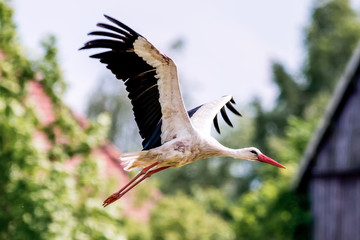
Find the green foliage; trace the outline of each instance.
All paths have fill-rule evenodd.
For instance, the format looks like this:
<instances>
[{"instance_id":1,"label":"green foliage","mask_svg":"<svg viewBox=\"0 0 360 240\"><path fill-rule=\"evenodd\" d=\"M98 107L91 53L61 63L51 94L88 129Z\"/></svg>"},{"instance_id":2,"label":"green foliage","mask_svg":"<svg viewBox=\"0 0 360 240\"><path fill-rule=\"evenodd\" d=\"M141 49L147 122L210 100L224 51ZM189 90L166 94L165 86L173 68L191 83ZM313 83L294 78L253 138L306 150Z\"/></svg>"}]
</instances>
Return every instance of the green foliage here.
<instances>
[{"instance_id":1,"label":"green foliage","mask_svg":"<svg viewBox=\"0 0 360 240\"><path fill-rule=\"evenodd\" d=\"M337 81L342 73L360 38L360 25L358 17L353 9L352 9L348 0L336 0L328 1L320 0L315 3L317 5L312 14L312 23L306 30L306 45L308 49L307 61L304 68L304 72L306 76L307 92L309 97L319 92L331 93Z\"/></svg>"},{"instance_id":2,"label":"green foliage","mask_svg":"<svg viewBox=\"0 0 360 240\"><path fill-rule=\"evenodd\" d=\"M269 152L270 149L267 143L269 135L283 135L283 128L286 124L288 116L294 115L298 116L302 114L303 109L305 105L306 99L302 96L303 86L297 82L295 78L290 74L287 71L284 66L279 63L274 62L272 66L273 74L273 80L280 90L274 108L270 111L265 111L262 106L260 100L254 100L252 104L257 114L255 120L256 130L253 136L254 141L257 142L259 147L265 152Z\"/></svg>"},{"instance_id":3,"label":"green foliage","mask_svg":"<svg viewBox=\"0 0 360 240\"><path fill-rule=\"evenodd\" d=\"M69 109L61 102L61 94L65 88L57 62L56 50L54 37L50 37L43 42L44 52L43 58L36 61L29 61L24 55L16 36L16 31L12 22L12 11L4 1L0 1L0 94L0 193L0 239L112 239L121 238L124 234L124 222L119 207L114 207L112 212L105 211L101 206L101 197L110 192L109 187L116 187L104 180L100 172L102 166L90 154L90 150L104 142L108 123L105 116L100 116L97 122L92 123L85 129L80 126ZM28 83L34 79L39 81L51 99L56 120L48 125L43 125L35 112L35 108L28 99ZM73 171L69 171L65 162L73 156L81 157L82 161ZM51 143L48 150L40 145L34 136L41 131ZM60 133L65 141L57 141Z\"/></svg>"},{"instance_id":4,"label":"green foliage","mask_svg":"<svg viewBox=\"0 0 360 240\"><path fill-rule=\"evenodd\" d=\"M205 209L203 204L183 194L178 193L178 194L171 196L167 196L162 199L154 210L151 216L150 225L152 232L152 239L162 240L160 239L173 240L180 240L184 239L188 240L211 239L217 240L218 239L233 239L233 235L230 226L216 214L212 214Z\"/></svg>"},{"instance_id":5,"label":"green foliage","mask_svg":"<svg viewBox=\"0 0 360 240\"><path fill-rule=\"evenodd\" d=\"M314 132L318 122L322 115L325 105L329 98L328 94L321 94L312 100L305 111L303 118L293 116L289 117L286 128L284 137L277 136L270 139L270 146L277 158L276 159L287 167L286 171L273 168L261 168L259 174L262 178L254 188L250 191L239 198L237 203L230 208L233 215L235 232L238 239L309 239L311 219L307 197L295 192L291 184L298 171L299 161L302 157L306 148L308 141Z\"/></svg>"},{"instance_id":6,"label":"green foliage","mask_svg":"<svg viewBox=\"0 0 360 240\"><path fill-rule=\"evenodd\" d=\"M299 101L301 101L300 95L302 86L296 82L293 78L280 63L273 63L272 67L273 73L273 79L276 84L281 90L277 98L276 103L276 111L280 113L284 111L286 115L294 114L299 116L300 111L299 107L301 106ZM297 107L297 109L293 109L293 107Z\"/></svg>"},{"instance_id":7,"label":"green foliage","mask_svg":"<svg viewBox=\"0 0 360 240\"><path fill-rule=\"evenodd\" d=\"M101 114L105 112L110 113L111 120L111 124L107 134L108 134L108 138L124 152L137 151L141 149L140 142L141 144L141 139L138 133L138 129L135 123L131 105L127 97L123 84L121 83L111 75L104 75L91 96L87 108L87 114L91 119L95 119Z\"/></svg>"},{"instance_id":8,"label":"green foliage","mask_svg":"<svg viewBox=\"0 0 360 240\"><path fill-rule=\"evenodd\" d=\"M56 39L54 36L48 35L41 43L44 50L44 56L42 61L38 61L33 64L33 68L36 69L38 75L40 75L40 79L44 82L45 89L48 95L52 96L52 100L56 101L57 104L61 102L60 96L64 93L66 86L65 82L62 80L60 67L58 65L57 60L57 56Z\"/></svg>"},{"instance_id":9,"label":"green foliage","mask_svg":"<svg viewBox=\"0 0 360 240\"><path fill-rule=\"evenodd\" d=\"M320 94L331 94L339 77L340 77L360 38L360 23L353 9L351 8L348 0L317 0L313 12L311 22L306 29L305 44L307 56L302 67L300 74L291 74L279 63L273 63L273 80L279 88L279 94L274 108L269 111L264 110L259 102L255 101L254 106L256 113L256 132L253 139L263 150L270 150L268 136L274 135L283 136L286 123L291 115L303 117L307 107L312 100Z\"/></svg>"},{"instance_id":10,"label":"green foliage","mask_svg":"<svg viewBox=\"0 0 360 240\"><path fill-rule=\"evenodd\" d=\"M299 198L292 190L285 188L286 182L282 183L283 189L276 181L267 181L258 189L243 195L239 201L236 207L233 207L232 212L234 216L234 230L236 234L236 239L285 239L309 239L309 232L310 215L303 210L303 205L306 204L306 199Z\"/></svg>"},{"instance_id":11,"label":"green foliage","mask_svg":"<svg viewBox=\"0 0 360 240\"><path fill-rule=\"evenodd\" d=\"M237 204L232 207L232 210L236 235L238 239L262 239L266 238L275 239L309 239L309 233L310 215L306 209L308 209L306 196L302 196L295 192L289 184L297 172L298 166L298 161L301 157L312 134L317 122L316 116L311 116L311 118L306 120L294 117L290 118L286 132L285 138L280 138L272 139L271 147L274 149L278 156L277 160L285 165L288 169L284 170L272 169L269 168L261 174L266 176L258 187L240 197Z\"/></svg>"},{"instance_id":12,"label":"green foliage","mask_svg":"<svg viewBox=\"0 0 360 240\"><path fill-rule=\"evenodd\" d=\"M311 25L307 28L306 36L307 58L303 68L303 76L300 78L288 73L284 67L278 63L273 64L273 71L274 81L279 88L279 94L274 108L269 111L264 110L260 102L256 100L253 105L256 111L254 140L266 151L270 151L271 156L288 168L284 171L264 166L256 169L258 177L254 178L251 184L252 188L249 192L240 196L237 203L232 206L235 233L237 239L309 239L311 220L307 198L296 192L291 188L291 184L298 171L299 161L304 153L307 144L314 131L317 124L322 115L330 94L343 71L360 37L360 25L354 12L350 7L348 1L334 0L332 1L318 1L316 7L313 12Z\"/></svg>"}]
</instances>

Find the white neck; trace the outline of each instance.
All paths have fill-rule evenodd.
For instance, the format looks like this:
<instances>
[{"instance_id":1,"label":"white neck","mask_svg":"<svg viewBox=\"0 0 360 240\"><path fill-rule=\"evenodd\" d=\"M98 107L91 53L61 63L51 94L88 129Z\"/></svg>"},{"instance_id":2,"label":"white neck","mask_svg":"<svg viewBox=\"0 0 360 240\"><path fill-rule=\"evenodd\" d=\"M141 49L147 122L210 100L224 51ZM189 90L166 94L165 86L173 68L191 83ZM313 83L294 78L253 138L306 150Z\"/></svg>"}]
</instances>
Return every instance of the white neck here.
<instances>
[{"instance_id":1,"label":"white neck","mask_svg":"<svg viewBox=\"0 0 360 240\"><path fill-rule=\"evenodd\" d=\"M251 148L232 149L224 146L220 143L215 140L209 145L207 146L211 146L212 152L211 150L213 156L217 156L232 157L237 159L241 159L254 160L253 157L254 156L250 154L250 151L253 149Z\"/></svg>"},{"instance_id":2,"label":"white neck","mask_svg":"<svg viewBox=\"0 0 360 240\"><path fill-rule=\"evenodd\" d=\"M224 148L222 152L224 155L221 156L227 156L232 157L238 159L243 159L252 160L251 157L252 157L249 153L251 149L249 148L233 149L225 147Z\"/></svg>"},{"instance_id":3,"label":"white neck","mask_svg":"<svg viewBox=\"0 0 360 240\"><path fill-rule=\"evenodd\" d=\"M247 148L236 149L232 149L225 146L224 146L215 139L211 138L202 146L203 150L201 151L207 155L203 156L204 158L215 157L230 157L238 159L254 160L258 160L254 158L254 154L251 153L251 150L255 150L260 151L255 148L251 147Z\"/></svg>"}]
</instances>

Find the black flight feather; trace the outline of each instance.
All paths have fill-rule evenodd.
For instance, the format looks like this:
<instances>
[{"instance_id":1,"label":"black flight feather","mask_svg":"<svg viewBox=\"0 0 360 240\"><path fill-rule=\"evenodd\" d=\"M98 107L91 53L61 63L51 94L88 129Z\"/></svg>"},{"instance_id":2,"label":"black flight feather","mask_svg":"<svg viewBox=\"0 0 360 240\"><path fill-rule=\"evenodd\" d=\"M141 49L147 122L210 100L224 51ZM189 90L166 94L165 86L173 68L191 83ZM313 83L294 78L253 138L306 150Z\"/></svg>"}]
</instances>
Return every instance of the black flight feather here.
<instances>
[{"instance_id":1,"label":"black flight feather","mask_svg":"<svg viewBox=\"0 0 360 240\"><path fill-rule=\"evenodd\" d=\"M218 124L217 115L218 114L216 114L213 120L213 123L216 130L219 134L221 134L220 129Z\"/></svg>"},{"instance_id":2,"label":"black flight feather","mask_svg":"<svg viewBox=\"0 0 360 240\"><path fill-rule=\"evenodd\" d=\"M239 116L243 116L232 106L231 102L226 103L226 106L230 111Z\"/></svg>"},{"instance_id":3,"label":"black flight feather","mask_svg":"<svg viewBox=\"0 0 360 240\"><path fill-rule=\"evenodd\" d=\"M116 32L125 36L129 39L133 38L134 36L138 36L136 35L133 36L131 35L127 32L123 30L108 24L102 23L98 23L96 26L107 29L108 30L110 30Z\"/></svg>"},{"instance_id":4,"label":"black flight feather","mask_svg":"<svg viewBox=\"0 0 360 240\"><path fill-rule=\"evenodd\" d=\"M126 30L132 35L135 35L142 36L129 27L121 22L107 15L104 15L106 19L107 18L110 21L114 23L120 27Z\"/></svg>"},{"instance_id":5,"label":"black flight feather","mask_svg":"<svg viewBox=\"0 0 360 240\"><path fill-rule=\"evenodd\" d=\"M88 34L88 35L97 36L103 36L115 38L125 41L128 39L124 36L113 33L101 31L94 31L89 33Z\"/></svg>"},{"instance_id":6,"label":"black flight feather","mask_svg":"<svg viewBox=\"0 0 360 240\"><path fill-rule=\"evenodd\" d=\"M226 123L230 126L233 127L233 126L230 120L227 115L224 107L222 107L220 111L221 114Z\"/></svg>"},{"instance_id":7,"label":"black flight feather","mask_svg":"<svg viewBox=\"0 0 360 240\"><path fill-rule=\"evenodd\" d=\"M115 19L105 15L106 18L115 25L100 23L96 25L104 30L102 31L93 31L88 34L107 38L87 41L81 49L93 49L104 48L108 50L90 56L98 59L120 80L124 81L128 95L132 103L135 120L138 126L140 135L143 139L143 146L147 149L160 146L161 142L161 127L158 126L161 121L162 116L161 111L161 106L159 100L159 92L157 84L156 69L152 66L148 64L134 52L134 43L141 35L129 27Z\"/></svg>"}]
</instances>

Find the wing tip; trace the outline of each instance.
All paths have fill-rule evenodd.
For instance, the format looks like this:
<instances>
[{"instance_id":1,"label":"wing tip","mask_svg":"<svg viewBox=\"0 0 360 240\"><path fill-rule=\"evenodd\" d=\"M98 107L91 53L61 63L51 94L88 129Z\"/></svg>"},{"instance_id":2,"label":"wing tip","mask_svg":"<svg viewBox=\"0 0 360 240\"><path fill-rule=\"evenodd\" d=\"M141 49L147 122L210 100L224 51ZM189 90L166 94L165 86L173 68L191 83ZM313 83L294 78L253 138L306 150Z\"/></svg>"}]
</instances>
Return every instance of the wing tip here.
<instances>
[{"instance_id":1,"label":"wing tip","mask_svg":"<svg viewBox=\"0 0 360 240\"><path fill-rule=\"evenodd\" d=\"M242 114L236 110L232 104L232 103L230 100L227 104L226 102L226 107L233 113L236 115L237 115L241 117L242 117Z\"/></svg>"},{"instance_id":2,"label":"wing tip","mask_svg":"<svg viewBox=\"0 0 360 240\"><path fill-rule=\"evenodd\" d=\"M80 47L78 50L78 51L85 50L90 48L90 45L87 43L85 43L84 46Z\"/></svg>"},{"instance_id":3,"label":"wing tip","mask_svg":"<svg viewBox=\"0 0 360 240\"><path fill-rule=\"evenodd\" d=\"M220 134L221 134L218 122L217 118L217 114L216 114L213 120L214 126L215 128L219 135Z\"/></svg>"},{"instance_id":4,"label":"wing tip","mask_svg":"<svg viewBox=\"0 0 360 240\"><path fill-rule=\"evenodd\" d=\"M125 24L114 18L113 18L106 14L103 14L106 19L113 23L129 32L131 35L138 36L142 36L139 34L131 28L129 27Z\"/></svg>"},{"instance_id":5,"label":"wing tip","mask_svg":"<svg viewBox=\"0 0 360 240\"><path fill-rule=\"evenodd\" d=\"M112 22L117 21L117 20L113 18L106 14L103 14L104 17L108 20Z\"/></svg>"},{"instance_id":6,"label":"wing tip","mask_svg":"<svg viewBox=\"0 0 360 240\"><path fill-rule=\"evenodd\" d=\"M226 111L224 107L223 106L220 110L220 112L224 120L229 126L233 127L233 126L228 116L227 115Z\"/></svg>"}]
</instances>

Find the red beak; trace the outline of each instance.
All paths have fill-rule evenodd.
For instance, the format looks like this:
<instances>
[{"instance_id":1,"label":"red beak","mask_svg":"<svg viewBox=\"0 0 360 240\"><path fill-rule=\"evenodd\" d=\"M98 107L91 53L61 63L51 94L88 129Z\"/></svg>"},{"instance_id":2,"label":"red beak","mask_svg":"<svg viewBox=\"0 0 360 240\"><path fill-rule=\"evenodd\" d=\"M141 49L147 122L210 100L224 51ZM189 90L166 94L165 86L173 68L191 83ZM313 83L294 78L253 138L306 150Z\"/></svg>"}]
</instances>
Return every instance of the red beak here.
<instances>
[{"instance_id":1,"label":"red beak","mask_svg":"<svg viewBox=\"0 0 360 240\"><path fill-rule=\"evenodd\" d=\"M286 169L286 167L277 162L270 158L262 154L258 156L258 161L264 162L278 167Z\"/></svg>"}]
</instances>

